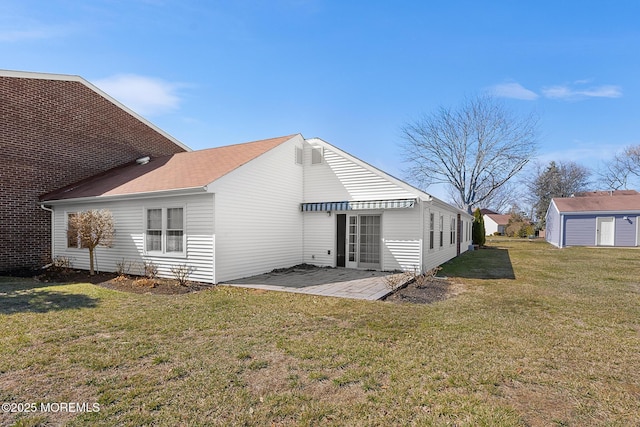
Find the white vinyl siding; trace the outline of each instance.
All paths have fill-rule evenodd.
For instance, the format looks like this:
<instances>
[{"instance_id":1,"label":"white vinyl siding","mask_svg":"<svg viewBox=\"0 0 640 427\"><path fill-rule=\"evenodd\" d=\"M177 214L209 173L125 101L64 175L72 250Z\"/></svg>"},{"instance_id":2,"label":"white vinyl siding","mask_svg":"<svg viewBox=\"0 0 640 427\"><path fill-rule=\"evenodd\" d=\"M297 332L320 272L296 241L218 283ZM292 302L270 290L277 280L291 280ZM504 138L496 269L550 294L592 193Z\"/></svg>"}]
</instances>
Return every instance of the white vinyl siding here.
<instances>
[{"instance_id":1,"label":"white vinyl siding","mask_svg":"<svg viewBox=\"0 0 640 427\"><path fill-rule=\"evenodd\" d=\"M267 272L275 268L288 267L302 263L302 214L299 209L302 198L302 185L303 169L292 160L291 154L295 146L302 146L303 138L298 136L276 147L226 175L209 185L209 191L215 193L216 215L216 281L221 282Z\"/></svg>"},{"instance_id":2,"label":"white vinyl siding","mask_svg":"<svg viewBox=\"0 0 640 427\"><path fill-rule=\"evenodd\" d=\"M88 249L67 249L66 221L68 212L77 212L92 209L107 209L112 212L115 228L115 238L111 248L96 247L96 266L99 271L117 272L117 263L125 261L140 265L143 261L152 262L158 266L159 277L173 278L171 271L172 266L188 263L194 268L189 280L212 283L214 268L214 228L213 222L214 212L213 197L210 193L200 195L186 196L86 204L61 205L54 208L54 239L53 256L65 256L72 260L74 268L89 269ZM162 209L184 207L185 217L184 241L185 245L184 251L181 255L147 253L145 244L147 229L146 206ZM130 274L142 274L137 266Z\"/></svg>"},{"instance_id":3,"label":"white vinyl siding","mask_svg":"<svg viewBox=\"0 0 640 427\"><path fill-rule=\"evenodd\" d=\"M429 235L431 232L425 228L425 249L422 256L423 271L429 270L440 265L453 258L457 255L457 239L453 244L441 245L439 240L433 249L429 247ZM425 218L434 218L437 223L435 226L440 234L437 239L446 232L451 233L451 227L454 227L453 233L455 233L455 224L457 223L457 212L452 208L441 202L434 202L425 204L424 211ZM470 243L470 240L462 240L460 247L461 253L466 251ZM451 221L444 221L444 216L451 218ZM426 219L424 220L428 224L430 220ZM461 220L465 221L464 215Z\"/></svg>"},{"instance_id":4,"label":"white vinyl siding","mask_svg":"<svg viewBox=\"0 0 640 427\"><path fill-rule=\"evenodd\" d=\"M382 216L383 220L382 228L383 236L383 255L382 269L388 271L396 270L413 271L421 271L422 248L423 242L421 230L421 207L418 205L411 209L391 209L384 212Z\"/></svg>"},{"instance_id":5,"label":"white vinyl siding","mask_svg":"<svg viewBox=\"0 0 640 427\"><path fill-rule=\"evenodd\" d=\"M415 198L417 193L408 190L386 178L341 155L335 150L330 147L323 147L323 163L304 168L304 202L319 202L357 200L375 200ZM305 146L305 165L311 164L314 150L318 147L307 142Z\"/></svg>"},{"instance_id":6,"label":"white vinyl siding","mask_svg":"<svg viewBox=\"0 0 640 427\"><path fill-rule=\"evenodd\" d=\"M304 237L303 262L310 264L321 266L335 266L335 251L337 246L336 237L336 217L333 213L330 217L326 212L303 212L304 230ZM347 234L349 225L347 222ZM347 249L347 258L348 256L348 247Z\"/></svg>"}]
</instances>

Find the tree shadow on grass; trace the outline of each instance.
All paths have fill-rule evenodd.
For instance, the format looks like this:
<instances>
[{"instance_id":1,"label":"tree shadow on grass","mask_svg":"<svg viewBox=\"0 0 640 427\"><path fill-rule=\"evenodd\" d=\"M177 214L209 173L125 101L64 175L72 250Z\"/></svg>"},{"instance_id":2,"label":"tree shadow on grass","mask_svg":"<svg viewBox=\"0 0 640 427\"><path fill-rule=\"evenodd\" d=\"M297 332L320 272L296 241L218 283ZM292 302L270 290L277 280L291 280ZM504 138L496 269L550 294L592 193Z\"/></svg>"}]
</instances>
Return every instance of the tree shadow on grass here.
<instances>
[{"instance_id":1,"label":"tree shadow on grass","mask_svg":"<svg viewBox=\"0 0 640 427\"><path fill-rule=\"evenodd\" d=\"M10 314L31 312L32 313L43 313L51 311L55 311L84 308L92 308L97 306L98 299L82 294L78 294L53 290L50 284L44 284L33 281L26 281L18 284L14 283L8 284L0 282L0 314Z\"/></svg>"},{"instance_id":2,"label":"tree shadow on grass","mask_svg":"<svg viewBox=\"0 0 640 427\"><path fill-rule=\"evenodd\" d=\"M451 276L475 279L516 279L508 249L488 246L478 250L465 252L456 258L443 265L443 270L440 274Z\"/></svg>"}]
</instances>

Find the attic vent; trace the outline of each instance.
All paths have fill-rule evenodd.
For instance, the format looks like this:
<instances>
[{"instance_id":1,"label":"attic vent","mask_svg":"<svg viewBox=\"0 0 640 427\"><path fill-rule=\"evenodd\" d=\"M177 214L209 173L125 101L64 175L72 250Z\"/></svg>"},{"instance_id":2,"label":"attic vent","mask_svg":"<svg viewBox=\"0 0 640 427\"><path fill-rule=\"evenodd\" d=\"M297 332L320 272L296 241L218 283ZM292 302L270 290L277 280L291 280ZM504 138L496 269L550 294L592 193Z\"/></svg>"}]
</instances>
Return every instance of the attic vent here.
<instances>
[{"instance_id":1,"label":"attic vent","mask_svg":"<svg viewBox=\"0 0 640 427\"><path fill-rule=\"evenodd\" d=\"M321 164L323 160L323 150L322 146L317 148L312 148L311 164Z\"/></svg>"},{"instance_id":2,"label":"attic vent","mask_svg":"<svg viewBox=\"0 0 640 427\"><path fill-rule=\"evenodd\" d=\"M295 147L295 160L296 164L301 165L303 164L303 149L300 147Z\"/></svg>"},{"instance_id":3,"label":"attic vent","mask_svg":"<svg viewBox=\"0 0 640 427\"><path fill-rule=\"evenodd\" d=\"M136 159L136 163L140 165L143 165L149 163L150 159L150 157L148 156L144 156L146 157L143 157Z\"/></svg>"}]
</instances>

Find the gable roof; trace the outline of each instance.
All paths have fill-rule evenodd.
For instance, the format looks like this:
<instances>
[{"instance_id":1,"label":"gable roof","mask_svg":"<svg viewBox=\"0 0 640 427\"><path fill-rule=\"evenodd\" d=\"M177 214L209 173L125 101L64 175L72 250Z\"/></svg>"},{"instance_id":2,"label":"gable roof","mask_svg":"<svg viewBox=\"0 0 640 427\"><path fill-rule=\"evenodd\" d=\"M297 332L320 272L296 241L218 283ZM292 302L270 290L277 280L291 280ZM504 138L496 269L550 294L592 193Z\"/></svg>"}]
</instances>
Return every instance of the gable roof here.
<instances>
[{"instance_id":1,"label":"gable roof","mask_svg":"<svg viewBox=\"0 0 640 427\"><path fill-rule=\"evenodd\" d=\"M603 191L600 190L596 191L588 191L575 193L573 197L607 197L611 196L632 195L639 195L638 191L634 190L619 190Z\"/></svg>"},{"instance_id":2,"label":"gable roof","mask_svg":"<svg viewBox=\"0 0 640 427\"><path fill-rule=\"evenodd\" d=\"M616 212L640 211L640 195L615 195L611 196L582 197L560 198L556 198L552 199L556 206L559 212L563 213L578 212Z\"/></svg>"},{"instance_id":3,"label":"gable roof","mask_svg":"<svg viewBox=\"0 0 640 427\"><path fill-rule=\"evenodd\" d=\"M480 211L481 215L491 214L498 214L498 213L492 210L485 208L480 209Z\"/></svg>"},{"instance_id":4,"label":"gable roof","mask_svg":"<svg viewBox=\"0 0 640 427\"><path fill-rule=\"evenodd\" d=\"M291 139L297 135L290 135L282 137L195 151L179 153L173 155L148 159L147 163L141 164L134 162L110 170L44 195L40 197L40 201L49 201L99 197L120 196L166 191L203 188L209 184L279 145Z\"/></svg>"},{"instance_id":5,"label":"gable roof","mask_svg":"<svg viewBox=\"0 0 640 427\"><path fill-rule=\"evenodd\" d=\"M388 181L397 185L410 193L414 194L423 200L438 203L447 207L453 209L466 216L471 217L467 212L443 201L428 193L378 168L343 150L318 137L305 139L311 144L324 146L337 153L341 156L351 161L376 175L381 177Z\"/></svg>"},{"instance_id":6,"label":"gable roof","mask_svg":"<svg viewBox=\"0 0 640 427\"><path fill-rule=\"evenodd\" d=\"M511 215L507 215L492 213L484 214L492 220L497 224L500 225L508 225Z\"/></svg>"},{"instance_id":7,"label":"gable roof","mask_svg":"<svg viewBox=\"0 0 640 427\"><path fill-rule=\"evenodd\" d=\"M107 100L136 119L163 136L185 151L192 151L190 148L131 109L126 106L111 96L80 76L74 75L56 74L8 70L0 69L0 77L46 80L70 82L76 82L85 86L94 92Z\"/></svg>"}]
</instances>

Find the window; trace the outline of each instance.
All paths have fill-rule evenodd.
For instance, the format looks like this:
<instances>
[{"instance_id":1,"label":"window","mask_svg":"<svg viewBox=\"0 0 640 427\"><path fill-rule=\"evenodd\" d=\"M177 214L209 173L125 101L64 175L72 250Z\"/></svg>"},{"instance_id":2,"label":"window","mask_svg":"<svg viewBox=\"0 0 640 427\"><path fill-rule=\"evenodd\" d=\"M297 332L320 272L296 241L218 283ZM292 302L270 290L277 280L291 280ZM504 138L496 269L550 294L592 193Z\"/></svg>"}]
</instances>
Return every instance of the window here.
<instances>
[{"instance_id":1,"label":"window","mask_svg":"<svg viewBox=\"0 0 640 427\"><path fill-rule=\"evenodd\" d=\"M443 225L443 217L441 214L439 217L439 235L440 241L439 239L440 247L444 246L443 245L443 232L444 234Z\"/></svg>"},{"instance_id":2,"label":"window","mask_svg":"<svg viewBox=\"0 0 640 427\"><path fill-rule=\"evenodd\" d=\"M146 236L145 248L147 252L157 252L169 254L180 254L184 253L185 240L184 227L184 208L152 208L146 210Z\"/></svg>"},{"instance_id":3,"label":"window","mask_svg":"<svg viewBox=\"0 0 640 427\"><path fill-rule=\"evenodd\" d=\"M68 213L67 216L68 220L67 221L67 248L85 248L82 246L80 237L79 230L73 226L72 221L77 214L76 212L72 213Z\"/></svg>"},{"instance_id":4,"label":"window","mask_svg":"<svg viewBox=\"0 0 640 427\"><path fill-rule=\"evenodd\" d=\"M162 209L147 209L146 246L146 251L162 251Z\"/></svg>"},{"instance_id":5,"label":"window","mask_svg":"<svg viewBox=\"0 0 640 427\"><path fill-rule=\"evenodd\" d=\"M429 234L429 248L432 249L434 248L434 213L430 213L430 217Z\"/></svg>"},{"instance_id":6,"label":"window","mask_svg":"<svg viewBox=\"0 0 640 427\"><path fill-rule=\"evenodd\" d=\"M323 160L323 149L322 147L318 147L316 148L312 148L312 151L311 164L321 164Z\"/></svg>"},{"instance_id":7,"label":"window","mask_svg":"<svg viewBox=\"0 0 640 427\"><path fill-rule=\"evenodd\" d=\"M456 219L451 217L450 239L450 244L454 244L455 243L456 229Z\"/></svg>"}]
</instances>

